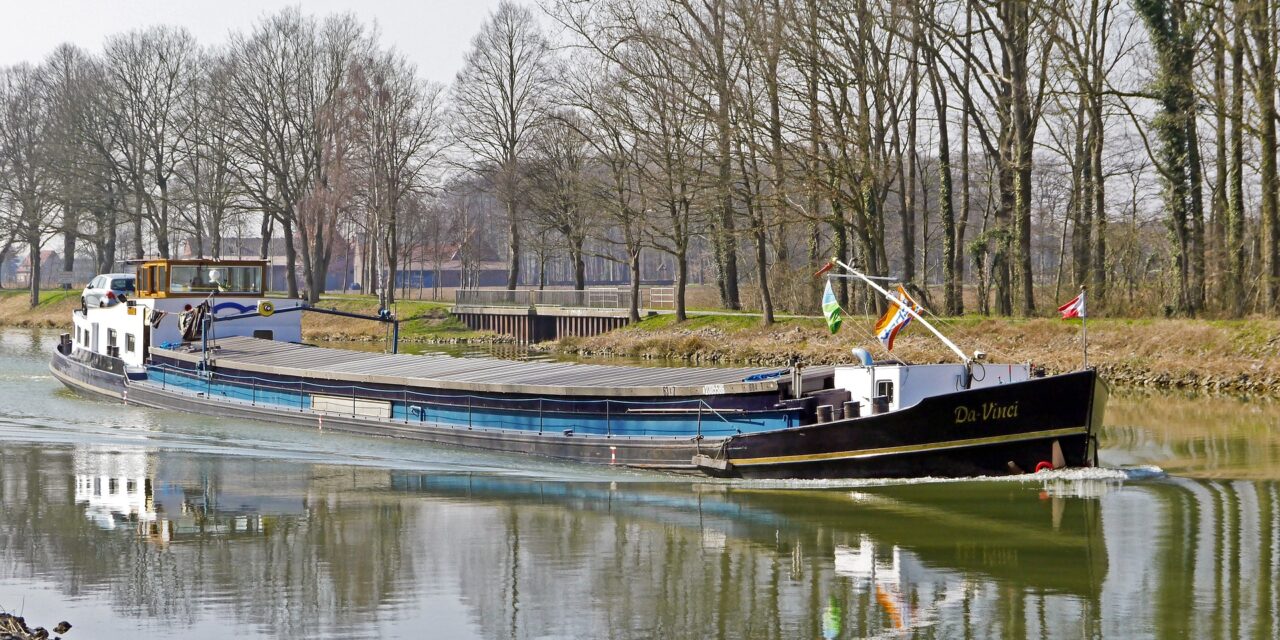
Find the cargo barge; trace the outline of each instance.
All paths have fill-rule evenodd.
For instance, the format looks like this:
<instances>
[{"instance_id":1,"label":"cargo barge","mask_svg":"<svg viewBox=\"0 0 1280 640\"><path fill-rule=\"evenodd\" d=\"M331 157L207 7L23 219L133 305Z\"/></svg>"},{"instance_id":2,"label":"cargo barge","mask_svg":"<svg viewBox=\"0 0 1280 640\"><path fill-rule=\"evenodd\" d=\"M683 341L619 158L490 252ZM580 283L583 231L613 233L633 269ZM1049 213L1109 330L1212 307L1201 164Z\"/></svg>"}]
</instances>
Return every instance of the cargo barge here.
<instances>
[{"instance_id":1,"label":"cargo barge","mask_svg":"<svg viewBox=\"0 0 1280 640\"><path fill-rule=\"evenodd\" d=\"M1027 364L990 364L966 356L957 364L914 365L873 362L865 351L855 350L852 364L805 368L670 368L510 361L498 359L360 352L301 344L301 314L328 311L265 296L262 261L154 261L138 263L136 295L74 312L72 334L63 334L49 367L67 387L84 394L142 406L588 462L736 478L828 478L986 475L1095 464L1095 429L1101 422L1107 387L1092 369L1041 377ZM395 323L387 313L370 319Z\"/></svg>"}]
</instances>

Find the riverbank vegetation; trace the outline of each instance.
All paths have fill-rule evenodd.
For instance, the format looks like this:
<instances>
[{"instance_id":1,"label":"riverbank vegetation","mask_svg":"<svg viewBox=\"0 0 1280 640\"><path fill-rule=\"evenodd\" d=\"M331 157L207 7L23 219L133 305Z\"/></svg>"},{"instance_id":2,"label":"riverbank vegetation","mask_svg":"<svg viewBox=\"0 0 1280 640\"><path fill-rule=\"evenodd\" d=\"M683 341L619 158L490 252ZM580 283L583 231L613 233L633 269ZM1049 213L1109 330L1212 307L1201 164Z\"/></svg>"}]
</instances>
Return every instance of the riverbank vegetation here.
<instances>
[{"instance_id":1,"label":"riverbank vegetation","mask_svg":"<svg viewBox=\"0 0 1280 640\"><path fill-rule=\"evenodd\" d=\"M847 317L839 334L832 335L820 318L784 318L765 328L752 316L695 316L685 323L676 323L671 315L650 318L621 330L589 338L566 338L539 348L581 356L620 356L706 363L747 364L771 366L832 364L851 361L850 348L868 348L877 361L899 358L910 363L955 362L957 357L916 322L897 337L893 354L874 347L878 344L871 332L875 317ZM1227 320L1157 319L1091 319L1088 323L1089 364L1097 367L1109 381L1119 386L1229 393L1243 393L1280 397L1280 321L1261 319ZM970 350L986 351L991 362L1028 362L1045 366L1050 373L1078 369L1083 363L1081 322L1044 319L1002 319L969 316L938 319L937 324L958 344Z\"/></svg>"},{"instance_id":2,"label":"riverbank vegetation","mask_svg":"<svg viewBox=\"0 0 1280 640\"><path fill-rule=\"evenodd\" d=\"M473 331L448 312L450 304L439 302L400 300L391 307L400 321L400 340L406 342L446 343L499 341L493 333ZM390 329L386 324L370 320L348 318L303 312L303 337L309 341L369 341L382 340L388 337ZM371 296L328 296L315 303L316 307L369 315L375 315L381 307L378 298Z\"/></svg>"}]
</instances>

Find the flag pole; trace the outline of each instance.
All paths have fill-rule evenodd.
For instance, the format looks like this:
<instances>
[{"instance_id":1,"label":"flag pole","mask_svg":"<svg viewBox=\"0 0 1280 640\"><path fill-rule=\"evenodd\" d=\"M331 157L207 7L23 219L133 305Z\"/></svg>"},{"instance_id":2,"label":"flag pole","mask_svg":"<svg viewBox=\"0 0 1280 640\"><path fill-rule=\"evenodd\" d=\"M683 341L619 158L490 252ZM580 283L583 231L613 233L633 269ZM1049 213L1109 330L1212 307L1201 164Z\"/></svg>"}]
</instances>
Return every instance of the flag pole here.
<instances>
[{"instance_id":1,"label":"flag pole","mask_svg":"<svg viewBox=\"0 0 1280 640\"><path fill-rule=\"evenodd\" d=\"M1081 284L1081 306L1084 313L1081 314L1082 326L1083 368L1088 369L1088 349L1087 326L1087 321L1088 313L1086 297L1086 286Z\"/></svg>"},{"instance_id":2,"label":"flag pole","mask_svg":"<svg viewBox=\"0 0 1280 640\"><path fill-rule=\"evenodd\" d=\"M954 352L967 366L970 362L970 358L957 346L917 312L908 304L902 304L899 308L918 321ZM886 290L878 285L869 277L853 267L833 257L830 263L841 267L854 276L862 280L890 302L897 302L896 298Z\"/></svg>"}]
</instances>

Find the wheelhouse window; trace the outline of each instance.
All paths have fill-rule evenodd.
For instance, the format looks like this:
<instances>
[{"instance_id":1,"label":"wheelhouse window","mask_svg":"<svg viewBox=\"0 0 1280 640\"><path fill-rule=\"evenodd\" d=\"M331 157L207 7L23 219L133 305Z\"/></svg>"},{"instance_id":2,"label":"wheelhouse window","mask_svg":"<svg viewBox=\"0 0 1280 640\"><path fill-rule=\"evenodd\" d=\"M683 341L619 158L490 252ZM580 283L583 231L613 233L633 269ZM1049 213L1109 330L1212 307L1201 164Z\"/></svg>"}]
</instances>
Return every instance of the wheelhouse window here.
<instances>
[{"instance_id":1,"label":"wheelhouse window","mask_svg":"<svg viewBox=\"0 0 1280 640\"><path fill-rule=\"evenodd\" d=\"M876 390L876 395L886 397L891 404L894 398L894 382L887 380L877 381Z\"/></svg>"},{"instance_id":2,"label":"wheelhouse window","mask_svg":"<svg viewBox=\"0 0 1280 640\"><path fill-rule=\"evenodd\" d=\"M130 353L134 353L136 349L136 342L134 334L128 332L125 336L125 348L126 352Z\"/></svg>"},{"instance_id":3,"label":"wheelhouse window","mask_svg":"<svg viewBox=\"0 0 1280 640\"><path fill-rule=\"evenodd\" d=\"M118 343L117 342L117 333L116 329L109 328L107 334L108 338L108 342L107 346L110 348L116 347Z\"/></svg>"},{"instance_id":4,"label":"wheelhouse window","mask_svg":"<svg viewBox=\"0 0 1280 640\"><path fill-rule=\"evenodd\" d=\"M172 265L171 269L169 293L211 293L253 295L263 294L262 281L262 267L257 265L249 266L231 266L213 263L186 265Z\"/></svg>"}]
</instances>

